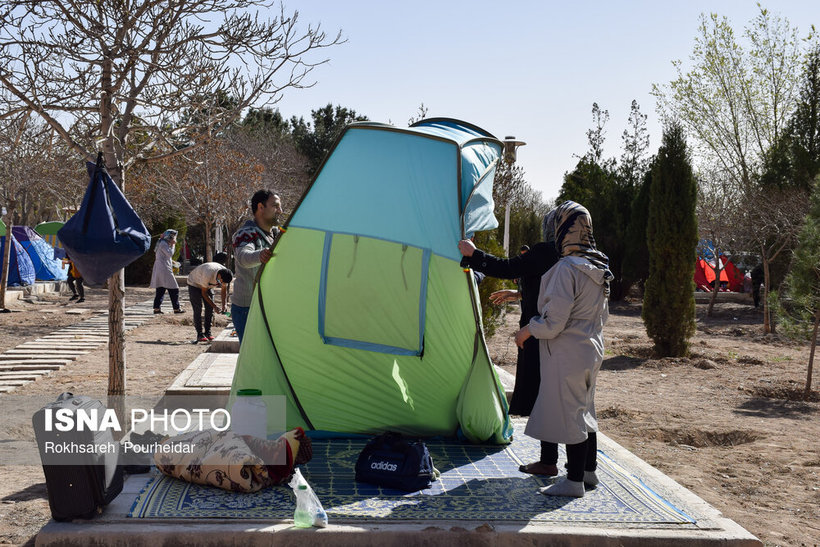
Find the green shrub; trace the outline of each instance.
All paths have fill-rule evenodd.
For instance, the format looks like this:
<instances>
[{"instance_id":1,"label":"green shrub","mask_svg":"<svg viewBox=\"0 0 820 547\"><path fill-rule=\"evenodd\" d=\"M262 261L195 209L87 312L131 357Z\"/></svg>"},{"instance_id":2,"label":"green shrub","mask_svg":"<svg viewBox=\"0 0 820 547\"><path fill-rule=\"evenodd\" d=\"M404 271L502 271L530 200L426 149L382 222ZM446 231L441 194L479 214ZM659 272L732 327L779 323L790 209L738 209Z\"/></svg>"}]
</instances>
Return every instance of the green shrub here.
<instances>
[{"instance_id":1,"label":"green shrub","mask_svg":"<svg viewBox=\"0 0 820 547\"><path fill-rule=\"evenodd\" d=\"M697 222L695 214L697 187L690 162L683 130L680 125L673 123L665 128L661 147L652 171L650 187L650 200L647 224L647 245L649 252L649 275L645 285L642 315L648 336L654 341L656 353L660 356L685 356L688 352L688 339L695 334L694 269L697 240Z\"/></svg>"}]
</instances>

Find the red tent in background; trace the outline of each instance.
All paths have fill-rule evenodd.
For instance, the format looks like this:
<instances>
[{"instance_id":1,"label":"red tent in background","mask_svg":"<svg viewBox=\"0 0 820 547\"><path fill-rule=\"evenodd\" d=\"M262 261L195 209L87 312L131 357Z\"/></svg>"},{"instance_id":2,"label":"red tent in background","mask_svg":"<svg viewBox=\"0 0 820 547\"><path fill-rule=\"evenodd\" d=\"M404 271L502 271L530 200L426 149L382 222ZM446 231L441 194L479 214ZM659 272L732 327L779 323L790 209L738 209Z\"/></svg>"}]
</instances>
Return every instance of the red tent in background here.
<instances>
[{"instance_id":1,"label":"red tent in background","mask_svg":"<svg viewBox=\"0 0 820 547\"><path fill-rule=\"evenodd\" d=\"M720 275L721 284L726 283L724 290L735 292L743 292L743 276L734 264L726 257L722 255L720 259L723 266ZM716 275L713 265L700 257L696 262L694 278L696 288L705 291L710 292L713 288Z\"/></svg>"},{"instance_id":2,"label":"red tent in background","mask_svg":"<svg viewBox=\"0 0 820 547\"><path fill-rule=\"evenodd\" d=\"M728 278L728 289L732 292L743 292L743 273L729 260L725 257L720 257L724 262L724 269L721 273L721 280L723 280L723 274L726 273Z\"/></svg>"},{"instance_id":3,"label":"red tent in background","mask_svg":"<svg viewBox=\"0 0 820 547\"><path fill-rule=\"evenodd\" d=\"M710 271L712 282L715 277L714 272L711 267L707 266L706 261L702 259L698 259L696 262L694 276L694 280L697 290L709 292L713 289L706 274L706 270Z\"/></svg>"}]
</instances>

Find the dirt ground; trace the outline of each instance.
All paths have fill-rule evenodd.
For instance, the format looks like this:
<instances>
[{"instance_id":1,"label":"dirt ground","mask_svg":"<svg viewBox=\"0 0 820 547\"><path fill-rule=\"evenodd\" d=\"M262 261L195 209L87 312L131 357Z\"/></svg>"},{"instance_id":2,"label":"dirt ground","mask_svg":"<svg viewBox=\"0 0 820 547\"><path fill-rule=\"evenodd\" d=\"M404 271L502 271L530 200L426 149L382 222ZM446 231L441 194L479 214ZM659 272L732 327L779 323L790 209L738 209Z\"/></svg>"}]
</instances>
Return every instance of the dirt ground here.
<instances>
[{"instance_id":1,"label":"dirt ground","mask_svg":"<svg viewBox=\"0 0 820 547\"><path fill-rule=\"evenodd\" d=\"M815 389L809 402L801 399L810 347L772 335L761 335L762 314L747 303L719 302L714 317L705 318L705 305L698 304L698 327L690 359L653 359L640 316L640 302L614 304L605 330L606 358L599 377L596 403L602 432L701 497L769 545L808 546L820 545L820 393ZM164 314L127 333L127 390L132 393L161 393L205 346L191 343L194 334L190 315ZM50 519L43 476L39 466L0 466L0 544L33 544L34 535ZM92 316L94 310L107 309L107 290L90 289L84 304L69 303L67 297L49 296L30 303L15 301L12 313L0 314L0 352ZM107 385L107 348L103 346L51 375L15 390L14 394L104 393ZM504 325L489 342L493 360L514 374L516 350L511 336L517 328L518 312L512 307ZM126 305L151 299L151 289L127 288ZM81 306L89 312L69 316L64 311Z\"/></svg>"},{"instance_id":2,"label":"dirt ground","mask_svg":"<svg viewBox=\"0 0 820 547\"><path fill-rule=\"evenodd\" d=\"M762 311L756 309L749 303L718 302L712 317L706 317L706 304L697 304L697 330L690 358L654 359L640 315L640 302L614 303L605 330L605 358L597 383L596 402L600 431L692 491L762 540L766 546L817 546L820 542L820 394L815 386L809 401L801 400L806 379L809 345L762 333ZM512 313L490 342L493 361L514 374L515 346L510 336L518 329L518 314Z\"/></svg>"},{"instance_id":3,"label":"dirt ground","mask_svg":"<svg viewBox=\"0 0 820 547\"><path fill-rule=\"evenodd\" d=\"M163 393L181 371L198 355L206 350L205 344L193 344L195 334L190 311L185 314L176 315L169 313L154 316L144 324L126 332L126 389L128 393L150 395ZM108 290L86 288L86 302L79 304L67 300L71 293L42 295L33 302L6 301L11 313L0 313L0 353L25 342L93 317L96 310L108 310ZM0 465L0 544L18 544L33 545L36 534L50 518L43 473L40 466ZM108 347L103 345L60 370L10 392L16 395L57 395L66 391L78 394L94 394L101 397L106 393L108 373ZM154 298L154 289L127 287L125 307ZM216 316L216 332L228 323L224 317ZM184 288L179 292L183 308L187 308L187 294ZM65 314L72 309L87 310L79 315ZM166 295L165 306L170 310Z\"/></svg>"}]
</instances>

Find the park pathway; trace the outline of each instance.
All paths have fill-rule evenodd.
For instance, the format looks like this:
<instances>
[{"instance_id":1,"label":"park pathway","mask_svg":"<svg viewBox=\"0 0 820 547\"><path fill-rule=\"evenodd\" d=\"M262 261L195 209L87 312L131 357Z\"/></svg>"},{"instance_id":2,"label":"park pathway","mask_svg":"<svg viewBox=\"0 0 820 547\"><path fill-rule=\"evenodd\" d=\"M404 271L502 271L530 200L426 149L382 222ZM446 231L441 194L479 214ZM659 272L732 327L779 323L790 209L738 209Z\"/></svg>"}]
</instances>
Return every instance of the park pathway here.
<instances>
[{"instance_id":1,"label":"park pathway","mask_svg":"<svg viewBox=\"0 0 820 547\"><path fill-rule=\"evenodd\" d=\"M6 393L66 366L79 357L108 343L108 312L105 311L79 323L64 327L40 338L26 342L0 354L0 393ZM151 299L125 308L124 327L127 331L139 326L154 317Z\"/></svg>"}]
</instances>

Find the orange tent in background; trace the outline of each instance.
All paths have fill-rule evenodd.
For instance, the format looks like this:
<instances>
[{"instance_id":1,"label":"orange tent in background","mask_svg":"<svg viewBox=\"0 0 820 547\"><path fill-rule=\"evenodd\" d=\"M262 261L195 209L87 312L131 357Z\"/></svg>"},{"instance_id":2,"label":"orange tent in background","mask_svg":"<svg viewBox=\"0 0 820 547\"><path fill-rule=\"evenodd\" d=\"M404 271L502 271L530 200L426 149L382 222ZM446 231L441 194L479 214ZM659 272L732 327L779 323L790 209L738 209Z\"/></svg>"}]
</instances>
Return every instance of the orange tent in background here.
<instances>
[{"instance_id":1,"label":"orange tent in background","mask_svg":"<svg viewBox=\"0 0 820 547\"><path fill-rule=\"evenodd\" d=\"M713 282L715 277L713 269L707 266L706 261L702 259L698 259L696 262L694 276L694 281L696 286L696 290L699 290L708 292L712 291L712 287L706 273L707 269L711 275L711 279Z\"/></svg>"},{"instance_id":2,"label":"orange tent in background","mask_svg":"<svg viewBox=\"0 0 820 547\"><path fill-rule=\"evenodd\" d=\"M743 273L729 260L725 257L721 257L724 262L724 269L721 273L721 280L723 280L723 274L726 273L728 280L728 290L734 292L743 292Z\"/></svg>"},{"instance_id":3,"label":"orange tent in background","mask_svg":"<svg viewBox=\"0 0 820 547\"><path fill-rule=\"evenodd\" d=\"M722 269L720 275L721 284L726 283L726 288L721 290L726 290L734 292L742 292L743 288L743 276L734 264L724 256L721 256ZM704 291L710 292L714 286L716 275L713 265L700 257L696 263L694 279L697 288Z\"/></svg>"}]
</instances>

